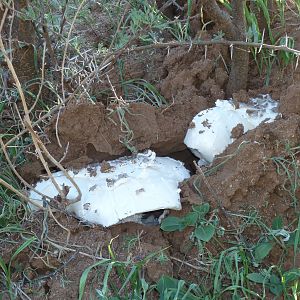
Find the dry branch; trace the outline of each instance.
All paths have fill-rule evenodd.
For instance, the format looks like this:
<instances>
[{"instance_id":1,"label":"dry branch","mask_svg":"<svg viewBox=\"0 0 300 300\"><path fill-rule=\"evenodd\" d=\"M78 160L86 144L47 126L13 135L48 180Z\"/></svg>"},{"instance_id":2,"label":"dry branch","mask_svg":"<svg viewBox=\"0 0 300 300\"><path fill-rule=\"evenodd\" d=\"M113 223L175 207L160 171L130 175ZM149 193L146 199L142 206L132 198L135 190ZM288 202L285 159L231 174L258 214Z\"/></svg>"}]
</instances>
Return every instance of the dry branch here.
<instances>
[{"instance_id":1,"label":"dry branch","mask_svg":"<svg viewBox=\"0 0 300 300\"><path fill-rule=\"evenodd\" d=\"M202 0L201 2L203 9L211 20L218 25L218 28L224 32L226 39L231 39L241 41L246 41L246 22L245 18L244 11L245 0L231 0L232 14L232 19L227 12L221 9L215 0ZM226 95L231 96L233 92L236 92L242 89L246 89L248 76L249 54L246 47L232 49L232 59L231 68L229 76L229 79L226 90Z\"/></svg>"},{"instance_id":2,"label":"dry branch","mask_svg":"<svg viewBox=\"0 0 300 300\"><path fill-rule=\"evenodd\" d=\"M231 19L229 14L225 11L221 9L215 0L202 0L201 3L203 7L203 9L208 15L224 32L228 37L230 39L234 39L235 33L234 27ZM239 0L237 1L241 1L243 0Z\"/></svg>"},{"instance_id":3,"label":"dry branch","mask_svg":"<svg viewBox=\"0 0 300 300\"><path fill-rule=\"evenodd\" d=\"M283 51L295 54L296 56L300 56L300 50L294 49L289 47L285 45L274 45L263 43L250 42L242 41L231 40L221 39L213 39L211 40L194 40L190 42L181 42L159 43L155 43L155 44L126 49L126 51L142 51L155 48L170 48L182 46L190 47L193 46L198 46L221 45L226 45L231 47L234 46L244 46L248 48L257 48L261 49L262 48L269 49L275 51Z\"/></svg>"},{"instance_id":4,"label":"dry branch","mask_svg":"<svg viewBox=\"0 0 300 300\"><path fill-rule=\"evenodd\" d=\"M21 182L25 187L32 190L43 197L48 198L50 201L51 199L51 198L44 194L40 192L34 188L25 180L24 179L17 171L10 158L6 150L6 148L3 141L1 135L0 138L0 142L1 148L7 161L9 166L15 175Z\"/></svg>"},{"instance_id":5,"label":"dry branch","mask_svg":"<svg viewBox=\"0 0 300 300\"><path fill-rule=\"evenodd\" d=\"M38 136L35 132L29 115L29 112L25 97L18 77L15 71L15 69L11 61L6 52L3 41L1 31L3 27L4 21L3 21L6 17L9 9L10 8L6 7L3 16L0 27L0 49L5 59L7 65L12 75L14 80L21 99L22 106L24 111L24 129L28 130L31 134L34 146L35 146L36 152L46 171L48 175L58 192L62 199L66 199L64 192L57 183L52 174L50 170L41 149L42 147L47 157L62 171L67 174L66 170L62 167L60 163L55 160L49 153L46 149L44 145L40 140ZM81 192L76 183L75 183L73 179L70 180L78 192L78 195L74 202L81 200ZM67 175L69 179L71 177ZM6 144L4 148L8 145Z\"/></svg>"},{"instance_id":6,"label":"dry branch","mask_svg":"<svg viewBox=\"0 0 300 300\"><path fill-rule=\"evenodd\" d=\"M17 195L23 200L27 203L29 203L37 207L42 210L43 210L47 209L43 207L43 206L36 203L29 198L25 195L16 189L8 183L2 179L0 177L0 185L4 185L3 186Z\"/></svg>"}]
</instances>

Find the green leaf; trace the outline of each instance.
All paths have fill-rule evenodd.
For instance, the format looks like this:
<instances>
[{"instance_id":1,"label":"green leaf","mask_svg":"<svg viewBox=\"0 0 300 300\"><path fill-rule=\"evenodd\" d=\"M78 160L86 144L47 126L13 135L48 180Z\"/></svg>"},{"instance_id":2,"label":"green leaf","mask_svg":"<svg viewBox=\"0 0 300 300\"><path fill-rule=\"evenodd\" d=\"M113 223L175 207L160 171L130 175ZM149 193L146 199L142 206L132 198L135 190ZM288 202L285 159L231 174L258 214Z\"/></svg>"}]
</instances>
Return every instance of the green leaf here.
<instances>
[{"instance_id":1,"label":"green leaf","mask_svg":"<svg viewBox=\"0 0 300 300\"><path fill-rule=\"evenodd\" d=\"M168 276L163 275L160 279L155 287L155 288L158 292L160 296L159 300L175 300L173 299L181 300L196 300L200 299L198 296L194 295L193 290L196 289L196 285L190 285L189 289L186 289L185 284L186 286L185 281L181 280L178 280Z\"/></svg>"},{"instance_id":2,"label":"green leaf","mask_svg":"<svg viewBox=\"0 0 300 300\"><path fill-rule=\"evenodd\" d=\"M168 276L162 276L158 282L156 286L157 291L162 295L163 294L165 290L170 289L176 289L178 284L178 280Z\"/></svg>"},{"instance_id":3,"label":"green leaf","mask_svg":"<svg viewBox=\"0 0 300 300\"><path fill-rule=\"evenodd\" d=\"M110 274L113 268L113 263L110 263L107 268L104 276L102 284L103 286L101 292L102 295L104 296L108 294L108 282Z\"/></svg>"},{"instance_id":4,"label":"green leaf","mask_svg":"<svg viewBox=\"0 0 300 300\"><path fill-rule=\"evenodd\" d=\"M194 233L194 234L196 238L205 242L208 242L213 236L215 232L215 228L212 224L208 224L206 225L202 225L197 228Z\"/></svg>"},{"instance_id":5,"label":"green leaf","mask_svg":"<svg viewBox=\"0 0 300 300\"><path fill-rule=\"evenodd\" d=\"M8 290L9 289L11 288L11 273L9 268L5 263L5 262L1 256L0 257L0 267L3 271L4 272L4 276ZM2 299L1 297L0 295L0 299ZM1 296L1 292L0 294Z\"/></svg>"},{"instance_id":6,"label":"green leaf","mask_svg":"<svg viewBox=\"0 0 300 300\"><path fill-rule=\"evenodd\" d=\"M186 226L183 221L183 219L177 217L171 216L169 216L162 221L161 226L160 228L164 231L168 232L177 231L177 230L181 231L186 228Z\"/></svg>"},{"instance_id":7,"label":"green leaf","mask_svg":"<svg viewBox=\"0 0 300 300\"><path fill-rule=\"evenodd\" d=\"M255 248L254 253L255 260L258 262L260 262L268 255L271 250L273 246L273 244L269 242L264 242L260 244Z\"/></svg>"},{"instance_id":8,"label":"green leaf","mask_svg":"<svg viewBox=\"0 0 300 300\"><path fill-rule=\"evenodd\" d=\"M292 269L288 271L283 274L283 278L282 280L284 283L288 283L296 280L300 278L300 269Z\"/></svg>"},{"instance_id":9,"label":"green leaf","mask_svg":"<svg viewBox=\"0 0 300 300\"><path fill-rule=\"evenodd\" d=\"M247 279L248 279L253 282L263 284L265 281L265 283L269 281L261 274L259 273L250 273L247 275Z\"/></svg>"},{"instance_id":10,"label":"green leaf","mask_svg":"<svg viewBox=\"0 0 300 300\"><path fill-rule=\"evenodd\" d=\"M278 230L283 228L283 220L281 216L277 216L273 219L272 224L272 229L274 230Z\"/></svg>"},{"instance_id":11,"label":"green leaf","mask_svg":"<svg viewBox=\"0 0 300 300\"><path fill-rule=\"evenodd\" d=\"M193 210L198 213L201 217L203 217L209 212L210 208L210 207L209 203L204 203L204 204L196 206L193 206Z\"/></svg>"},{"instance_id":12,"label":"green leaf","mask_svg":"<svg viewBox=\"0 0 300 300\"><path fill-rule=\"evenodd\" d=\"M280 296L283 290L283 287L280 278L273 274L272 274L270 278L269 288L271 292L277 296Z\"/></svg>"},{"instance_id":13,"label":"green leaf","mask_svg":"<svg viewBox=\"0 0 300 300\"><path fill-rule=\"evenodd\" d=\"M183 219L184 224L187 226L194 226L196 223L198 219L198 213L196 212L191 212L187 214Z\"/></svg>"}]
</instances>

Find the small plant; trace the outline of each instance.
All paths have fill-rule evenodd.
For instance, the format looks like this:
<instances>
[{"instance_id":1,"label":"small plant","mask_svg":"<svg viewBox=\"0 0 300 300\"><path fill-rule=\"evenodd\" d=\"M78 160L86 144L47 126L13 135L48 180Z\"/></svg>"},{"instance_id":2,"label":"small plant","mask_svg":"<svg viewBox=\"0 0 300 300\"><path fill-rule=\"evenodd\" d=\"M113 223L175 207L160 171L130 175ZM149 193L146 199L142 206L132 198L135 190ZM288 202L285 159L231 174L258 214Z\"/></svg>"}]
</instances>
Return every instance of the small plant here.
<instances>
[{"instance_id":1,"label":"small plant","mask_svg":"<svg viewBox=\"0 0 300 300\"><path fill-rule=\"evenodd\" d=\"M110 116L116 114L120 123L120 127L122 135L119 138L120 143L124 145L132 154L136 154L137 150L132 142L134 137L134 135L133 131L130 127L126 118L126 113L130 113L126 103L124 105L124 103L113 109L109 109L110 111L111 112L107 115ZM111 118L109 119L116 125L117 125L115 121Z\"/></svg>"},{"instance_id":2,"label":"small plant","mask_svg":"<svg viewBox=\"0 0 300 300\"><path fill-rule=\"evenodd\" d=\"M32 244L36 239L36 237L31 237L31 238L27 240L20 246L17 249L12 255L7 265L1 256L0 257L0 267L2 270L2 274L0 274L2 278L1 282L6 290L10 298L11 299L15 299L16 295L14 291L14 283L12 280L12 264L15 259L17 256L19 254ZM1 288L1 283L0 286Z\"/></svg>"},{"instance_id":3,"label":"small plant","mask_svg":"<svg viewBox=\"0 0 300 300\"><path fill-rule=\"evenodd\" d=\"M155 286L155 288L158 292L160 297L159 299L162 300L171 300L176 299L181 300L185 299L186 300L190 300L205 299L201 297L204 295L203 294L201 289L200 288L197 284L192 284L188 285L184 280L178 280L168 276L163 276L158 282Z\"/></svg>"},{"instance_id":4,"label":"small plant","mask_svg":"<svg viewBox=\"0 0 300 300\"><path fill-rule=\"evenodd\" d=\"M295 195L299 187L300 179L300 171L298 163L297 156L300 152L300 146L295 147L291 147L289 143L286 143L285 148L285 154L281 156L273 157L272 160L276 165L278 174L283 176L286 178L283 187L289 194L292 200L292 204L295 208L299 208L298 197Z\"/></svg>"},{"instance_id":5,"label":"small plant","mask_svg":"<svg viewBox=\"0 0 300 300\"><path fill-rule=\"evenodd\" d=\"M170 260L168 256L163 252L162 252L157 256L156 261L159 262L161 264L163 264L169 261Z\"/></svg>"},{"instance_id":6,"label":"small plant","mask_svg":"<svg viewBox=\"0 0 300 300\"><path fill-rule=\"evenodd\" d=\"M24 208L22 203L18 197L12 192L5 188L4 186L0 185L0 229L13 224L19 225L21 218L24 214ZM20 184L17 180L9 166L4 160L0 151L0 179L1 179L9 184L17 190L21 190L22 188ZM15 151L12 148L11 150Z\"/></svg>"},{"instance_id":7,"label":"small plant","mask_svg":"<svg viewBox=\"0 0 300 300\"><path fill-rule=\"evenodd\" d=\"M124 237L124 247L127 251L129 254L140 242L140 238L139 234L135 236L127 235Z\"/></svg>"},{"instance_id":8,"label":"small plant","mask_svg":"<svg viewBox=\"0 0 300 300\"><path fill-rule=\"evenodd\" d=\"M284 295L285 299L297 299L297 295L299 295L299 287L298 285L300 277L300 270L297 268L289 270L285 272L281 272L281 270L274 267L272 267L267 270L265 269L261 270L261 272L257 273L250 273L247 275L247 279L255 283L263 285L264 295L265 293L265 289L267 289L273 294L278 297ZM294 298L291 297L294 296Z\"/></svg>"},{"instance_id":9,"label":"small plant","mask_svg":"<svg viewBox=\"0 0 300 300\"><path fill-rule=\"evenodd\" d=\"M145 80L143 79L130 79L132 80L123 81L122 83L122 87L125 92L126 90L126 94L125 96L126 102L133 103L131 102L138 103L148 103L154 106L155 107L160 107L168 104L164 97L162 96L154 86Z\"/></svg>"},{"instance_id":10,"label":"small plant","mask_svg":"<svg viewBox=\"0 0 300 300\"><path fill-rule=\"evenodd\" d=\"M150 254L138 262L134 262L130 260L124 262L118 261L112 247L112 240L107 248L112 259L103 259L85 269L81 276L79 286L79 300L83 299L84 292L88 276L93 269L106 268L103 278L101 281L101 288L96 289L97 298L102 300L111 299L133 299L140 300L147 299L147 293L153 289L145 280L142 274L142 270L147 263L158 255L160 255L163 250L156 252ZM119 282L118 284L115 280L110 280L112 275L117 275Z\"/></svg>"},{"instance_id":11,"label":"small plant","mask_svg":"<svg viewBox=\"0 0 300 300\"><path fill-rule=\"evenodd\" d=\"M132 7L127 17L122 25L122 29L117 33L117 37L115 45L115 49L120 49L132 39L132 37L138 36L138 40L144 44L149 44L161 41L162 37L161 35L162 31L167 29L169 26L167 21L157 8L155 4L151 4L144 0L141 0L132 2Z\"/></svg>"},{"instance_id":12,"label":"small plant","mask_svg":"<svg viewBox=\"0 0 300 300\"><path fill-rule=\"evenodd\" d=\"M197 206L193 206L193 211L189 213L185 216L181 218L172 216L167 217L162 221L161 228L163 231L170 232L179 230L180 231L184 230L186 227L191 226L196 228L193 232L192 237L198 240L203 242L207 242L211 240L215 233L218 223L217 217L216 219L211 218L207 221L206 217L210 209L210 205L207 203Z\"/></svg>"}]
</instances>

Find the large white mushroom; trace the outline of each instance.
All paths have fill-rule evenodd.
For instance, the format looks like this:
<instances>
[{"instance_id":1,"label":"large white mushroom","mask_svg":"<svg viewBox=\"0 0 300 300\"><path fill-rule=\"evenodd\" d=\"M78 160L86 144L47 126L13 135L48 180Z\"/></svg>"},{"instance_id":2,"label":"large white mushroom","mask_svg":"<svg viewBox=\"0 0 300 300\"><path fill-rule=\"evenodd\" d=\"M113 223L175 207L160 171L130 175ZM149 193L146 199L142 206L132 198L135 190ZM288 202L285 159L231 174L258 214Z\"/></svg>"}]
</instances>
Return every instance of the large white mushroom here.
<instances>
[{"instance_id":1,"label":"large white mushroom","mask_svg":"<svg viewBox=\"0 0 300 300\"><path fill-rule=\"evenodd\" d=\"M278 115L277 110L278 103L271 99L270 95L262 95L262 97L250 99L249 104L241 103L237 109L231 100L217 100L214 107L200 112L194 117L185 137L184 142L191 151L199 158L201 163L211 163L215 156L223 152L229 144L233 142L236 138L232 135L232 131L237 125L241 124L243 129L243 133L255 128L263 122L273 122L277 115Z\"/></svg>"},{"instance_id":2,"label":"large white mushroom","mask_svg":"<svg viewBox=\"0 0 300 300\"><path fill-rule=\"evenodd\" d=\"M126 157L100 164L96 164L80 170L79 172L69 171L69 175L72 177L79 187L82 193L81 201L68 206L68 210L75 213L79 218L88 222L109 226L116 224L128 217L146 212L167 209L181 210L179 182L189 177L189 171L185 169L182 163L173 159L166 157L156 157L155 153L151 151L146 151L148 152L139 154L135 157ZM68 187L69 191L67 195L67 199L75 199L77 195L77 191L62 172L57 172L52 175L61 188ZM37 183L35 189L51 198L57 197L58 193L51 181L48 179ZM41 204L43 200L42 196L31 190L30 198L37 203Z\"/></svg>"}]
</instances>

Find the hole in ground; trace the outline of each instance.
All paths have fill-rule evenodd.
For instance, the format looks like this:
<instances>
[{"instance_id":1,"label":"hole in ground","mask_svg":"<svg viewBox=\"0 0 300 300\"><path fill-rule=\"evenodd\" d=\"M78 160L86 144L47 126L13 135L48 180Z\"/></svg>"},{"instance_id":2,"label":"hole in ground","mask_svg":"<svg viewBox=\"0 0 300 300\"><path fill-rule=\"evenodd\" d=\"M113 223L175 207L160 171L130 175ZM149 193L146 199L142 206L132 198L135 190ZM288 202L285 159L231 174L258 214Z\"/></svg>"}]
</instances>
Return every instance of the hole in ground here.
<instances>
[{"instance_id":1,"label":"hole in ground","mask_svg":"<svg viewBox=\"0 0 300 300\"><path fill-rule=\"evenodd\" d=\"M157 152L157 156L170 157L174 159L178 160L184 163L185 167L193 174L196 170L193 161L198 161L199 159L187 148L183 149L185 150L169 153L165 153L165 151L162 155L159 147L153 151ZM113 160L123 156L129 156L131 155L129 151L124 152L123 155L118 155L114 156L107 153L99 152L98 153L93 144L88 144L86 150L86 155L94 161L92 162L101 162L104 160Z\"/></svg>"},{"instance_id":2,"label":"hole in ground","mask_svg":"<svg viewBox=\"0 0 300 300\"><path fill-rule=\"evenodd\" d=\"M186 149L177 152L171 153L168 155L164 155L180 161L183 162L185 167L193 174L196 172L196 169L194 165L193 161L197 162L199 160L190 150L186 148Z\"/></svg>"}]
</instances>

